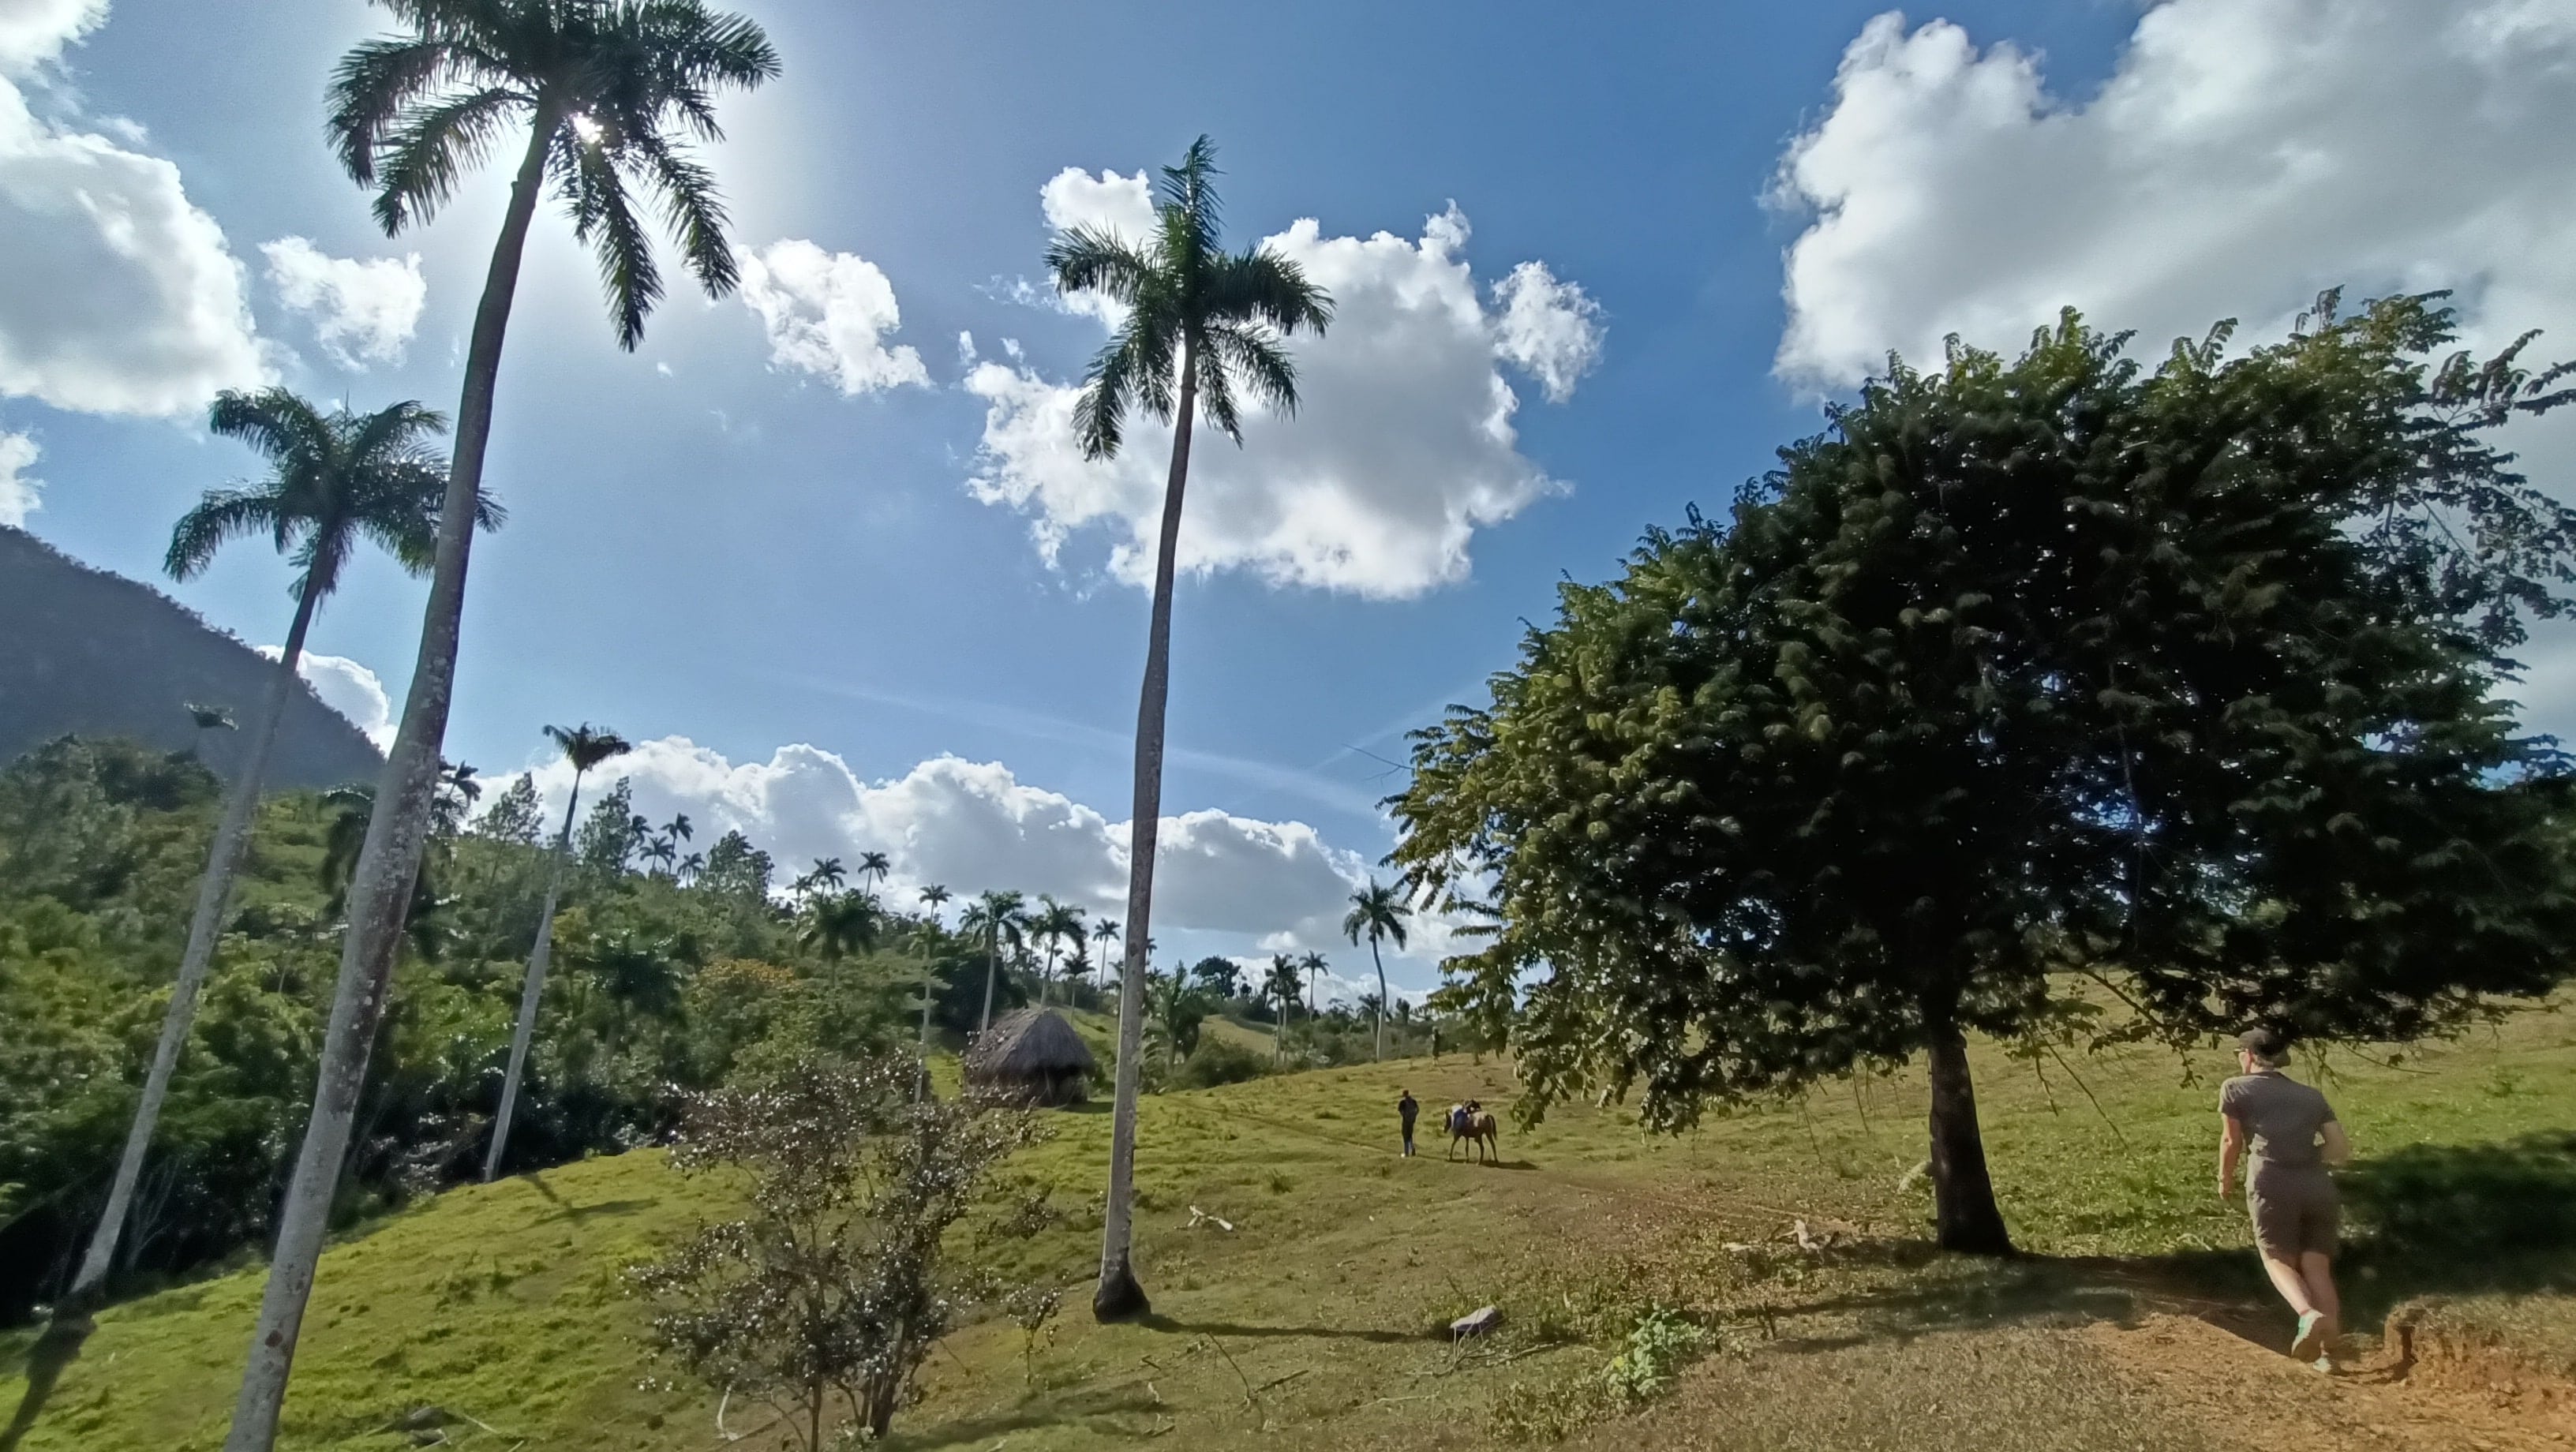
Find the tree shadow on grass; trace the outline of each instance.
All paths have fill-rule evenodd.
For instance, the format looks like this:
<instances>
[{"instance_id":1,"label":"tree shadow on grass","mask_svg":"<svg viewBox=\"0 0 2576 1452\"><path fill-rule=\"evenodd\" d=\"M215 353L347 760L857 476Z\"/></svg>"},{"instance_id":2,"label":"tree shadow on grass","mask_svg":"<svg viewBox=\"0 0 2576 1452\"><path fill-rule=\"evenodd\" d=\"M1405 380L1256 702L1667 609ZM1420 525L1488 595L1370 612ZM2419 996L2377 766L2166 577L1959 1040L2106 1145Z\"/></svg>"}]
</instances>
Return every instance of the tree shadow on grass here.
<instances>
[{"instance_id":1,"label":"tree shadow on grass","mask_svg":"<svg viewBox=\"0 0 2576 1452\"><path fill-rule=\"evenodd\" d=\"M2348 1330L2377 1331L2395 1307L2416 1297L2438 1294L2576 1292L2576 1133L2550 1132L2480 1145L2414 1145L2368 1159L2340 1174L2345 1240L2335 1268ZM2104 1321L2128 1326L2148 1312L2185 1313L2250 1341L2276 1348L2285 1342L2292 1318L2271 1288L2251 1248L2123 1257L2017 1257L1970 1271L1800 1303L1798 1313L1852 1313L1882 1335L1909 1336L1943 1330L2040 1321ZM1922 1242L1886 1242L1841 1253L1845 1257L1918 1272L1933 1263L1936 1252Z\"/></svg>"},{"instance_id":2,"label":"tree shadow on grass","mask_svg":"<svg viewBox=\"0 0 2576 1452\"><path fill-rule=\"evenodd\" d=\"M87 1315L72 1314L52 1320L26 1349L24 1364L25 1387L18 1406L6 1427L0 1429L0 1452L14 1452L39 1419L62 1374L79 1355L81 1347L96 1325Z\"/></svg>"},{"instance_id":3,"label":"tree shadow on grass","mask_svg":"<svg viewBox=\"0 0 2576 1452\"><path fill-rule=\"evenodd\" d=\"M908 1431L899 1423L881 1445L895 1452L952 1447L987 1448L1012 1434L1081 1422L1151 1416L1166 1411L1163 1403L1139 1385L1102 1388L1076 1388L1058 1392L1033 1393L1016 1408L992 1414L924 1424ZM1104 1429L1130 1439L1155 1435L1151 1427L1113 1424Z\"/></svg>"}]
</instances>

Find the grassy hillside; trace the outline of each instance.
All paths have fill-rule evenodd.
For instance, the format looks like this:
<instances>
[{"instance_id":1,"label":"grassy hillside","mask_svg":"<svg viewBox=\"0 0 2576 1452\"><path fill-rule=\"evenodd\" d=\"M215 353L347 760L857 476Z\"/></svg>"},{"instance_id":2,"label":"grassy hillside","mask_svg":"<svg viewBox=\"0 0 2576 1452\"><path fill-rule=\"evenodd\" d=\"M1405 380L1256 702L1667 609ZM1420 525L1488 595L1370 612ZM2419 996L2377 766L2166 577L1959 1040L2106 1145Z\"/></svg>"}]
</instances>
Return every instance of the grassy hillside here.
<instances>
[{"instance_id":1,"label":"grassy hillside","mask_svg":"<svg viewBox=\"0 0 2576 1452\"><path fill-rule=\"evenodd\" d=\"M2550 1413L2373 1377L2316 1378L2273 1352L2289 1325L2259 1287L2239 1210L2211 1193L2217 1055L2192 1061L2138 1048L2064 1065L1980 1053L1980 1094L2006 1215L2033 1258L2003 1266L1934 1257L1925 1248L1918 1076L1719 1119L1683 1139L1646 1139L1616 1110L1563 1109L1533 1132L1505 1123L1500 1166L1395 1157L1392 1100L1406 1086L1433 1108L1470 1093L1504 1106L1513 1094L1505 1066L1458 1058L1323 1072L1147 1101L1140 1148L1141 1262L1160 1317L1146 1326L1096 1328L1080 1310L1095 1255L1106 1113L1070 1112L1017 1167L1055 1186L1065 1221L997 1252L1010 1273L1067 1285L1069 1316L1033 1356L1008 1324L971 1326L931 1362L926 1401L898 1419L898 1447L1108 1449L1171 1433L1173 1446L1480 1448L1507 1434L1565 1435L1588 1447L1820 1448L2256 1446L2283 1416L2365 1446L2542 1446L2576 1428ZM617 1268L719 1206L645 1151L445 1195L334 1250L325 1264L287 1412L289 1449L412 1446L390 1423L424 1404L444 1409L449 1441L495 1451L705 1448L716 1440L715 1405L695 1393L647 1391ZM2576 1018L2552 1012L2388 1064L2333 1056L2324 1077L2366 1158L2347 1178L2351 1321L2372 1331L2402 1302L2445 1297L2425 1324L2477 1328L2530 1365L2571 1354L2564 1293L2576 1282ZM110 1310L24 1445L28 1452L169 1452L218 1444L259 1280L248 1271ZM1714 1329L1710 1351L1642 1411L1604 1403L1601 1371L1641 1311L1661 1302ZM1435 1334L1449 1319L1488 1302L1505 1308L1505 1334L1460 1351ZM1798 1220L1833 1245L1807 1252L1788 1238ZM729 1430L757 1432L761 1415L733 1406ZM1193 1206L1234 1223L1191 1227Z\"/></svg>"}]
</instances>

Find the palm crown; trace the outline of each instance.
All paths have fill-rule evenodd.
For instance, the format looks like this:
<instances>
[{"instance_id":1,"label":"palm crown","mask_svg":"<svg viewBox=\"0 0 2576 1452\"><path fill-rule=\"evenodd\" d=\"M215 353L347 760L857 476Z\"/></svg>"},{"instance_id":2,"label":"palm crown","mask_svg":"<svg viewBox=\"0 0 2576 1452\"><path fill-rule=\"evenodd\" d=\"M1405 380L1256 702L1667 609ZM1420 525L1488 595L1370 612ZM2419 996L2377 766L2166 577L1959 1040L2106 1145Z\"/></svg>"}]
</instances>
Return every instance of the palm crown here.
<instances>
[{"instance_id":1,"label":"palm crown","mask_svg":"<svg viewBox=\"0 0 2576 1452\"><path fill-rule=\"evenodd\" d=\"M483 160L505 127L525 119L541 131L544 176L597 258L623 347L634 348L663 289L635 192L656 203L689 268L710 293L724 294L738 279L714 178L674 135L719 141L713 95L723 87L753 88L778 74L779 59L762 29L745 17L711 10L699 0L380 0L409 30L363 43L341 61L330 84L328 130L343 165L355 182L378 189L373 213L389 235L428 218L450 198L462 173Z\"/></svg>"},{"instance_id":2,"label":"palm crown","mask_svg":"<svg viewBox=\"0 0 2576 1452\"><path fill-rule=\"evenodd\" d=\"M628 742L612 730L584 723L571 729L548 725L543 728L546 735L555 742L577 774L585 774L602 763L632 749Z\"/></svg>"},{"instance_id":3,"label":"palm crown","mask_svg":"<svg viewBox=\"0 0 2576 1452\"><path fill-rule=\"evenodd\" d=\"M1207 420L1240 443L1239 389L1281 413L1293 412L1298 402L1294 364L1278 340L1305 327L1321 334L1331 320L1332 300L1293 263L1265 246L1232 254L1222 250L1213 144L1204 135L1192 144L1181 163L1161 172L1154 234L1140 243L1094 228L1073 228L1051 246L1047 260L1061 292L1096 291L1128 308L1128 317L1095 360L1075 411L1075 430L1087 456L1100 459L1117 453L1130 407L1140 407L1160 421L1173 417L1176 391L1194 393Z\"/></svg>"},{"instance_id":4,"label":"palm crown","mask_svg":"<svg viewBox=\"0 0 2576 1452\"><path fill-rule=\"evenodd\" d=\"M1412 910L1400 895L1396 886L1371 879L1365 889L1351 894L1352 908L1343 921L1344 932L1352 943L1390 939L1401 949L1407 945L1406 919Z\"/></svg>"},{"instance_id":5,"label":"palm crown","mask_svg":"<svg viewBox=\"0 0 2576 1452\"><path fill-rule=\"evenodd\" d=\"M272 466L267 478L208 492L177 524L163 564L173 579L188 580L202 572L226 543L245 534L267 533L298 568L297 595L329 596L357 538L371 538L414 574L428 569L447 477L447 464L430 441L447 427L443 416L408 400L365 415L339 409L326 414L290 390L274 388L257 392L225 391L210 408L209 431L247 444ZM477 501L477 524L486 529L497 527L505 513L487 494Z\"/></svg>"}]
</instances>

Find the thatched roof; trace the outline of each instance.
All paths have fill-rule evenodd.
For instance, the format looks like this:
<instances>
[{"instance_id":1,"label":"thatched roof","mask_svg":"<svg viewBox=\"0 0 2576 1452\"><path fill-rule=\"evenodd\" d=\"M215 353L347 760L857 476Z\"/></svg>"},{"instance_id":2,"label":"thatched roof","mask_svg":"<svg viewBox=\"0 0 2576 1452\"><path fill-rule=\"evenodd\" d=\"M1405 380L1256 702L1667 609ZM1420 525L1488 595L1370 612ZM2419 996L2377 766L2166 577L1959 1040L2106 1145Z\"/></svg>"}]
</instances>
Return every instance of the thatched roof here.
<instances>
[{"instance_id":1,"label":"thatched roof","mask_svg":"<svg viewBox=\"0 0 2576 1452\"><path fill-rule=\"evenodd\" d=\"M1066 1020L1051 1010L1023 1009L1004 1016L988 1033L979 1035L966 1056L965 1071L969 1081L1023 1082L1092 1073L1097 1064L1089 1048Z\"/></svg>"}]
</instances>

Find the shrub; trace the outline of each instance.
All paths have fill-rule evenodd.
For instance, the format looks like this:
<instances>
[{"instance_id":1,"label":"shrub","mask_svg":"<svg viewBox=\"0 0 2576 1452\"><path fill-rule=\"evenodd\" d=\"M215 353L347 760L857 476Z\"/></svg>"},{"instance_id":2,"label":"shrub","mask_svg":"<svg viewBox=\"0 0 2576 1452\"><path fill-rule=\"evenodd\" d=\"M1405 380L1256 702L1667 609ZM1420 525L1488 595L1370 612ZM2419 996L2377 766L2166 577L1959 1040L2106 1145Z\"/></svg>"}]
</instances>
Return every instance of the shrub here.
<instances>
[{"instance_id":1,"label":"shrub","mask_svg":"<svg viewBox=\"0 0 2576 1452\"><path fill-rule=\"evenodd\" d=\"M1170 1080L1175 1088L1204 1088L1249 1081L1265 1074L1269 1067L1260 1055L1237 1043L1211 1036L1204 1038Z\"/></svg>"}]
</instances>

